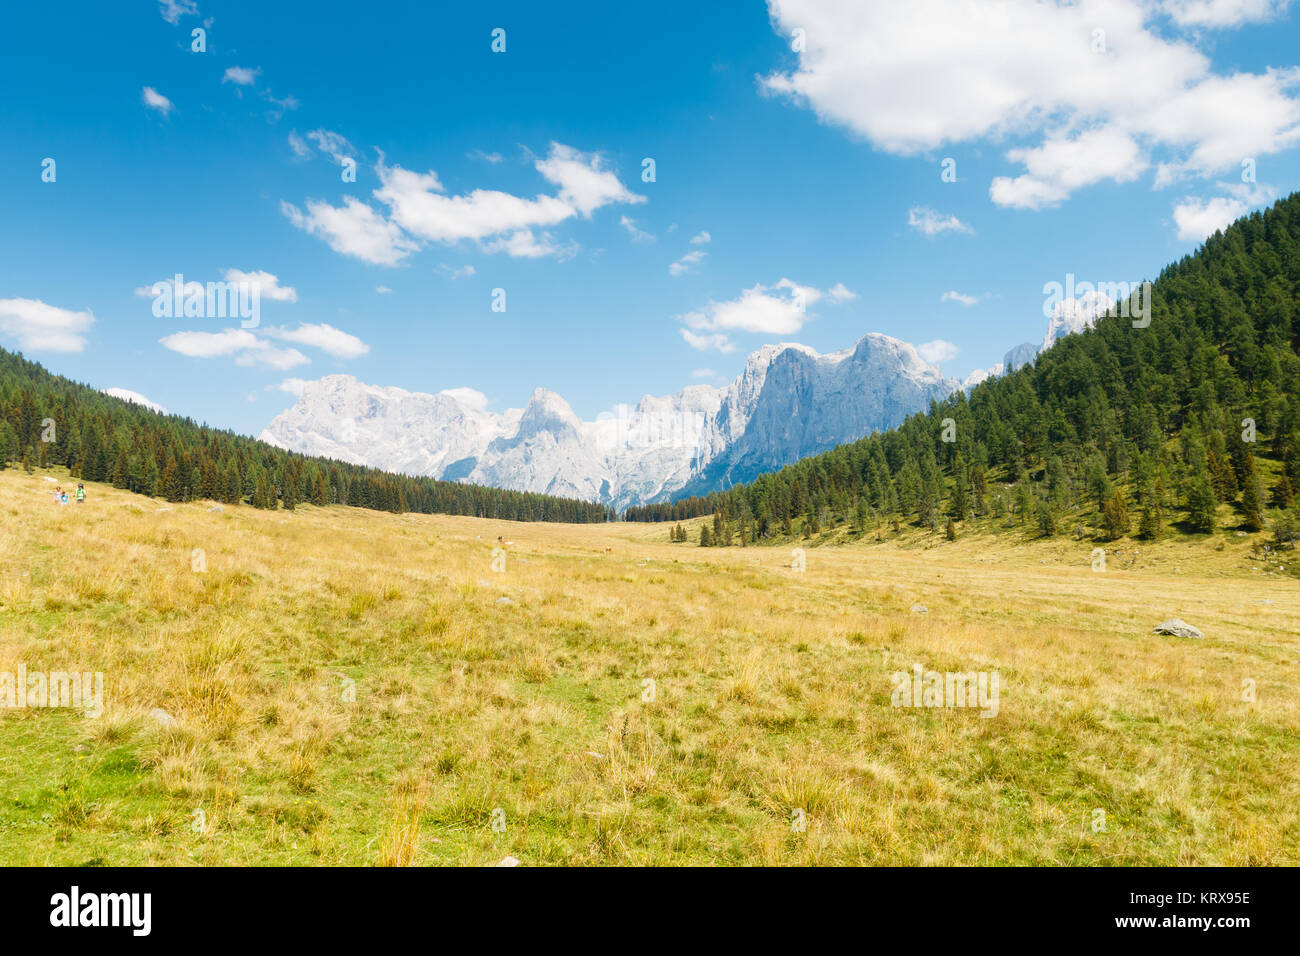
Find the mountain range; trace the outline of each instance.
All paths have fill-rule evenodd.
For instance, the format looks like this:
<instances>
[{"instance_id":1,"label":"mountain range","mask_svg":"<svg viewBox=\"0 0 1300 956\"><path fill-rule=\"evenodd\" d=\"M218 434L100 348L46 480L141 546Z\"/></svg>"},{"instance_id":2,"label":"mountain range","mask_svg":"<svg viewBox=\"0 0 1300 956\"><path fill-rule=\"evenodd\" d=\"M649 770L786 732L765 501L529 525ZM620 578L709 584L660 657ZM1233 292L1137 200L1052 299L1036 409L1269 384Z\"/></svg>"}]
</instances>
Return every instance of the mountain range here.
<instances>
[{"instance_id":1,"label":"mountain range","mask_svg":"<svg viewBox=\"0 0 1300 956\"><path fill-rule=\"evenodd\" d=\"M277 416L258 437L277 447L400 473L600 502L619 509L727 488L794 461L901 423L905 418L956 391L1033 360L1040 348L1028 342L1009 351L1002 363L957 381L923 360L912 344L878 333L868 333L851 348L823 355L796 342L764 346L750 355L741 374L727 386L691 385L668 397L644 396L635 406L623 405L584 422L557 392L537 387L526 406L494 414L472 388L425 393L368 384L342 373L303 383L295 404ZM1089 324L1097 310L1073 305L1055 312L1042 347Z\"/></svg>"}]
</instances>

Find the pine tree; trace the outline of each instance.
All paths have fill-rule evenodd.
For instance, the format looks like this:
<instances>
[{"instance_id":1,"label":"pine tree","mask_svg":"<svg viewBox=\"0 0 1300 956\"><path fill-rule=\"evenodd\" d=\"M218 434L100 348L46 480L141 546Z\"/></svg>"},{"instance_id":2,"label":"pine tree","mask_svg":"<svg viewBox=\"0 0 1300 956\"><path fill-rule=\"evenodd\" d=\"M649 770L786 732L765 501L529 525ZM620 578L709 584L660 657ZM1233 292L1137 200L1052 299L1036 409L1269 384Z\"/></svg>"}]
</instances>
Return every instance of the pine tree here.
<instances>
[{"instance_id":1,"label":"pine tree","mask_svg":"<svg viewBox=\"0 0 1300 956\"><path fill-rule=\"evenodd\" d=\"M1263 500L1264 500L1262 484L1254 465L1253 458L1251 456L1245 477L1242 504L1244 515L1243 528L1249 532L1258 532L1264 529Z\"/></svg>"},{"instance_id":2,"label":"pine tree","mask_svg":"<svg viewBox=\"0 0 1300 956\"><path fill-rule=\"evenodd\" d=\"M1122 489L1116 488L1111 498L1103 508L1103 527L1107 540L1113 540L1127 534L1130 529L1131 521Z\"/></svg>"},{"instance_id":3,"label":"pine tree","mask_svg":"<svg viewBox=\"0 0 1300 956\"><path fill-rule=\"evenodd\" d=\"M1148 504L1142 510L1139 523L1138 536L1145 540L1154 540L1159 538L1161 534L1161 524L1158 510Z\"/></svg>"},{"instance_id":4,"label":"pine tree","mask_svg":"<svg viewBox=\"0 0 1300 956\"><path fill-rule=\"evenodd\" d=\"M701 526L699 547L711 547L713 543L712 538L712 533L710 527L706 524Z\"/></svg>"},{"instance_id":5,"label":"pine tree","mask_svg":"<svg viewBox=\"0 0 1300 956\"><path fill-rule=\"evenodd\" d=\"M1044 537L1051 537L1057 533L1057 524L1056 517L1049 501L1044 501L1039 504L1037 517L1039 530Z\"/></svg>"},{"instance_id":6,"label":"pine tree","mask_svg":"<svg viewBox=\"0 0 1300 956\"><path fill-rule=\"evenodd\" d=\"M1208 475L1202 474L1193 478L1189 485L1187 496L1188 523L1192 530L1201 533L1213 533L1217 521L1216 508L1217 503Z\"/></svg>"},{"instance_id":7,"label":"pine tree","mask_svg":"<svg viewBox=\"0 0 1300 956\"><path fill-rule=\"evenodd\" d=\"M949 541L955 541L957 537L956 528L953 517L948 516L945 531L945 538Z\"/></svg>"},{"instance_id":8,"label":"pine tree","mask_svg":"<svg viewBox=\"0 0 1300 956\"><path fill-rule=\"evenodd\" d=\"M1272 488L1272 502L1274 506L1280 509L1290 508L1295 499L1295 493L1293 485L1289 476L1284 471L1278 481Z\"/></svg>"}]
</instances>

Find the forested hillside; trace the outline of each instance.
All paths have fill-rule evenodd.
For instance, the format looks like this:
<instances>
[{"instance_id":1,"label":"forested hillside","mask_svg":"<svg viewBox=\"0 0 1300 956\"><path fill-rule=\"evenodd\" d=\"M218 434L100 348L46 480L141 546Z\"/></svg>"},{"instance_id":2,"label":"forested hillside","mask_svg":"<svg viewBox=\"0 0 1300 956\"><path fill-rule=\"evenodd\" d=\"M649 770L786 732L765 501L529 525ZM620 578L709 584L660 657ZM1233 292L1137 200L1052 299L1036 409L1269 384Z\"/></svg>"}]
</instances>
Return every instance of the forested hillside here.
<instances>
[{"instance_id":1,"label":"forested hillside","mask_svg":"<svg viewBox=\"0 0 1300 956\"><path fill-rule=\"evenodd\" d=\"M1166 268L1154 284L1150 327L1134 328L1132 319L1105 315L1092 330L1067 336L1023 369L979 384L968 396L959 392L896 428L809 458L742 486L704 498L628 510L631 520L674 521L701 514L716 515L703 543L725 544L863 533L866 529L912 523L955 537L971 521L993 530L1018 527L1040 535L1070 534L1108 541L1125 535L1202 534L1223 528L1253 532L1272 526L1282 542L1295 537L1295 489L1300 483L1300 203L1299 192L1211 237L1197 252Z\"/></svg>"},{"instance_id":2,"label":"forested hillside","mask_svg":"<svg viewBox=\"0 0 1300 956\"><path fill-rule=\"evenodd\" d=\"M453 514L526 521L593 522L611 517L603 505L543 495L397 475L337 461L298 455L231 432L204 427L187 418L159 414L55 375L17 354L0 349L0 469L11 463L29 469L51 465L66 466L74 476L177 502L201 499L230 503L244 502L260 508L292 507L301 502L350 505L386 511Z\"/></svg>"}]
</instances>

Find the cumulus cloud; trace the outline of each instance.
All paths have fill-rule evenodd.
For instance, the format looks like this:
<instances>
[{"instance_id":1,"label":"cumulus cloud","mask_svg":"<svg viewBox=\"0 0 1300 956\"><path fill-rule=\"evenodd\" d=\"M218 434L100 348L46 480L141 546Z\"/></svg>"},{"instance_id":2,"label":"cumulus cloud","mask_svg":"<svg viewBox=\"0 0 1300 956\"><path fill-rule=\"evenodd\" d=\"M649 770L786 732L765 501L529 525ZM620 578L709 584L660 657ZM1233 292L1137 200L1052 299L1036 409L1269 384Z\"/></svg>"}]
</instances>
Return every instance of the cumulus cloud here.
<instances>
[{"instance_id":1,"label":"cumulus cloud","mask_svg":"<svg viewBox=\"0 0 1300 956\"><path fill-rule=\"evenodd\" d=\"M349 141L340 134L324 129L318 129L308 133L307 138L313 141L320 151L328 155L341 166L346 159L354 157L356 153L355 149Z\"/></svg>"},{"instance_id":2,"label":"cumulus cloud","mask_svg":"<svg viewBox=\"0 0 1300 956\"><path fill-rule=\"evenodd\" d=\"M306 387L310 382L304 379L291 377L283 380L276 386L267 386L267 390L274 389L296 396L301 396Z\"/></svg>"},{"instance_id":3,"label":"cumulus cloud","mask_svg":"<svg viewBox=\"0 0 1300 956\"><path fill-rule=\"evenodd\" d=\"M838 304L858 298L858 294L850 290L841 283L835 283L827 292L827 297L831 303Z\"/></svg>"},{"instance_id":4,"label":"cumulus cloud","mask_svg":"<svg viewBox=\"0 0 1300 956\"><path fill-rule=\"evenodd\" d=\"M530 258L555 257L561 259L571 258L578 250L577 244L571 242L565 243L556 242L549 232L538 235L531 230L520 230L507 236L482 243L481 247L486 253L505 252L511 257L522 258Z\"/></svg>"},{"instance_id":5,"label":"cumulus cloud","mask_svg":"<svg viewBox=\"0 0 1300 956\"><path fill-rule=\"evenodd\" d=\"M1289 5L1290 0L1164 0L1161 7L1179 26L1223 28L1240 26L1248 23L1269 21L1283 14Z\"/></svg>"},{"instance_id":6,"label":"cumulus cloud","mask_svg":"<svg viewBox=\"0 0 1300 956\"><path fill-rule=\"evenodd\" d=\"M309 359L295 348L282 349L246 330L240 329L226 329L219 332L187 331L177 332L158 340L164 347L179 354L196 358L234 357L237 364L248 366L265 365L275 369L284 370L308 363Z\"/></svg>"},{"instance_id":7,"label":"cumulus cloud","mask_svg":"<svg viewBox=\"0 0 1300 956\"><path fill-rule=\"evenodd\" d=\"M263 270L248 272L236 269L227 269L224 274L224 279L228 282L245 283L258 289L260 298L266 300L293 303L297 301L297 293L295 288L280 285L278 277Z\"/></svg>"},{"instance_id":8,"label":"cumulus cloud","mask_svg":"<svg viewBox=\"0 0 1300 956\"><path fill-rule=\"evenodd\" d=\"M711 234L707 231L702 231L690 239L690 244L695 245L701 245L711 242Z\"/></svg>"},{"instance_id":9,"label":"cumulus cloud","mask_svg":"<svg viewBox=\"0 0 1300 956\"><path fill-rule=\"evenodd\" d=\"M915 206L909 209L908 218L908 226L930 238L948 231L969 234L973 233L973 229L953 215L944 215L927 206Z\"/></svg>"},{"instance_id":10,"label":"cumulus cloud","mask_svg":"<svg viewBox=\"0 0 1300 956\"><path fill-rule=\"evenodd\" d=\"M105 394L148 408L161 414L168 414L168 410L160 404L152 401L140 393L120 387L112 387L100 390Z\"/></svg>"},{"instance_id":11,"label":"cumulus cloud","mask_svg":"<svg viewBox=\"0 0 1300 956\"><path fill-rule=\"evenodd\" d=\"M553 141L548 157L535 163L538 171L547 179L560 187L559 199L575 208L582 217L589 217L596 209L609 204L634 204L646 202L645 196L632 193L620 182L614 173L604 168L604 161L599 153L585 154L573 148Z\"/></svg>"},{"instance_id":12,"label":"cumulus cloud","mask_svg":"<svg viewBox=\"0 0 1300 956\"><path fill-rule=\"evenodd\" d=\"M159 112L166 117L173 109L173 103L165 96L159 93L153 88L149 86L144 86L142 92L142 101L146 106Z\"/></svg>"},{"instance_id":13,"label":"cumulus cloud","mask_svg":"<svg viewBox=\"0 0 1300 956\"><path fill-rule=\"evenodd\" d=\"M684 340L693 348L700 350L715 350L724 353L734 351L736 347L725 334L698 334L687 328L681 328L679 331Z\"/></svg>"},{"instance_id":14,"label":"cumulus cloud","mask_svg":"<svg viewBox=\"0 0 1300 956\"><path fill-rule=\"evenodd\" d=\"M259 298L263 300L292 303L297 301L297 293L295 287L281 286L277 276L263 270L249 272L231 268L224 271L223 280L230 283L241 283L258 290ZM166 287L173 287L175 279L170 278L160 280L150 285L135 287L134 294L140 297L151 298L163 293ZM193 280L182 282L182 298L206 295L206 286L204 282Z\"/></svg>"},{"instance_id":15,"label":"cumulus cloud","mask_svg":"<svg viewBox=\"0 0 1300 956\"><path fill-rule=\"evenodd\" d=\"M627 231L633 242L645 243L654 241L655 237L637 226L636 221L627 215L620 216L620 226Z\"/></svg>"},{"instance_id":16,"label":"cumulus cloud","mask_svg":"<svg viewBox=\"0 0 1300 956\"><path fill-rule=\"evenodd\" d=\"M419 247L401 229L378 213L370 206L354 197L345 197L343 206L335 207L318 200L307 200L305 213L290 203L282 201L280 209L295 227L325 240L334 251L372 264L395 266Z\"/></svg>"},{"instance_id":17,"label":"cumulus cloud","mask_svg":"<svg viewBox=\"0 0 1300 956\"><path fill-rule=\"evenodd\" d=\"M489 400L485 394L475 389L467 387L440 390L439 394L447 395L463 405L479 411L486 410Z\"/></svg>"},{"instance_id":18,"label":"cumulus cloud","mask_svg":"<svg viewBox=\"0 0 1300 956\"><path fill-rule=\"evenodd\" d=\"M199 15L199 10L194 0L159 0L160 12L164 20L173 25L177 25L183 15L190 15L195 16Z\"/></svg>"},{"instance_id":19,"label":"cumulus cloud","mask_svg":"<svg viewBox=\"0 0 1300 956\"><path fill-rule=\"evenodd\" d=\"M942 339L938 339L916 346L917 353L929 364L938 365L955 357L959 352L959 348L952 343Z\"/></svg>"},{"instance_id":20,"label":"cumulus cloud","mask_svg":"<svg viewBox=\"0 0 1300 956\"><path fill-rule=\"evenodd\" d=\"M691 271L692 267L699 264L708 254L702 250L694 250L687 253L680 258L669 265L668 270L669 274L674 277L679 276Z\"/></svg>"},{"instance_id":21,"label":"cumulus cloud","mask_svg":"<svg viewBox=\"0 0 1300 956\"><path fill-rule=\"evenodd\" d=\"M1201 198L1187 197L1173 206L1173 215L1178 238L1183 240L1200 241L1223 229L1252 210L1268 205L1277 198L1277 190L1267 184L1248 184L1219 182L1218 186L1226 195Z\"/></svg>"},{"instance_id":22,"label":"cumulus cloud","mask_svg":"<svg viewBox=\"0 0 1300 956\"><path fill-rule=\"evenodd\" d=\"M850 298L854 295L838 283L834 288L842 291L827 293L813 287L801 285L787 278L783 278L773 286L756 285L742 291L737 298L721 302L712 301L703 309L687 313L678 317L683 324L680 333L688 344L699 350L714 349L726 352L736 348L726 333L745 332L774 336L787 336L799 332L810 316L809 308L825 297L832 305L846 301L845 292Z\"/></svg>"},{"instance_id":23,"label":"cumulus cloud","mask_svg":"<svg viewBox=\"0 0 1300 956\"><path fill-rule=\"evenodd\" d=\"M222 80L223 84L229 82L239 86L250 86L255 84L257 77L261 72L260 68L250 68L233 66L226 69Z\"/></svg>"},{"instance_id":24,"label":"cumulus cloud","mask_svg":"<svg viewBox=\"0 0 1300 956\"><path fill-rule=\"evenodd\" d=\"M572 242L556 241L545 229L575 217L588 218L597 208L616 203L632 204L644 202L646 197L629 192L597 153L584 153L560 143L552 143L548 156L533 163L537 171L559 191L528 198L497 190L476 189L462 195L448 195L436 171L421 173L385 163L382 154L375 168L381 183L372 196L388 208L387 217L354 197L346 197L342 208L311 199L305 214L289 203L282 203L282 210L297 227L326 239L336 251L377 264L395 264L424 242L454 244L464 240L477 242L484 252L501 252L520 258L569 257L577 250Z\"/></svg>"},{"instance_id":25,"label":"cumulus cloud","mask_svg":"<svg viewBox=\"0 0 1300 956\"><path fill-rule=\"evenodd\" d=\"M853 0L768 0L772 23L784 35L803 30L804 46L795 69L762 78L762 89L811 108L823 122L841 126L890 154L913 155L960 143L1008 141L1007 162L1022 169L994 177L989 189L994 203L1033 210L1058 204L1079 189L1104 181L1130 182L1154 166L1158 187L1182 177L1220 174L1243 158L1275 153L1300 143L1300 68L1269 69L1259 73L1218 70L1197 46L1199 31L1265 20L1285 10L1286 3L1261 0L1083 0L1071 3L1006 0L992 4L946 0L911 0L907 4L857 2Z\"/></svg>"},{"instance_id":26,"label":"cumulus cloud","mask_svg":"<svg viewBox=\"0 0 1300 956\"><path fill-rule=\"evenodd\" d=\"M74 311L49 305L40 300L14 298L0 300L0 332L16 339L20 348L27 351L81 352L87 343L84 334L96 320L90 311Z\"/></svg>"},{"instance_id":27,"label":"cumulus cloud","mask_svg":"<svg viewBox=\"0 0 1300 956\"><path fill-rule=\"evenodd\" d=\"M476 274L477 270L473 265L469 264L454 268L444 263L440 263L435 271L448 275L454 280L471 277Z\"/></svg>"},{"instance_id":28,"label":"cumulus cloud","mask_svg":"<svg viewBox=\"0 0 1300 956\"><path fill-rule=\"evenodd\" d=\"M300 324L295 330L278 327L268 327L263 330L264 334L275 339L314 347L336 357L348 359L359 357L369 353L370 347L358 337L327 324Z\"/></svg>"}]
</instances>

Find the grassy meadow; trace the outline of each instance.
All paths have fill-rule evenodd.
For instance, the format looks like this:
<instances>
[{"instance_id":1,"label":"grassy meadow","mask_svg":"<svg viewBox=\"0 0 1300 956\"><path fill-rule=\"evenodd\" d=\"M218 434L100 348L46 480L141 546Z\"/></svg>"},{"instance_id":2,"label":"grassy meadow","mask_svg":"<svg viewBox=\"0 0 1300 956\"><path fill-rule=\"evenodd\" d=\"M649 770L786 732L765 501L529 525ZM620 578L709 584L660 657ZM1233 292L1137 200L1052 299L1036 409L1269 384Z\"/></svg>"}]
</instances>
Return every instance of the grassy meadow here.
<instances>
[{"instance_id":1,"label":"grassy meadow","mask_svg":"<svg viewBox=\"0 0 1300 956\"><path fill-rule=\"evenodd\" d=\"M66 472L0 471L0 671L102 670L106 705L97 720L72 709L0 709L0 863L7 865L490 865L511 855L526 865L691 864L1300 864L1300 587L1285 561L1251 552L1264 535L1111 544L1105 572L1091 570L1092 543L1009 534L907 534L806 549L800 572L788 546L715 549L668 543L668 524L550 525L301 506L292 512L162 502L91 484L85 506L51 504L49 475L68 485ZM996 718L974 708L893 708L890 674L918 663L938 671L998 670L1002 682ZM1203 641L1153 634L1153 625L1174 616L1200 627Z\"/></svg>"}]
</instances>

